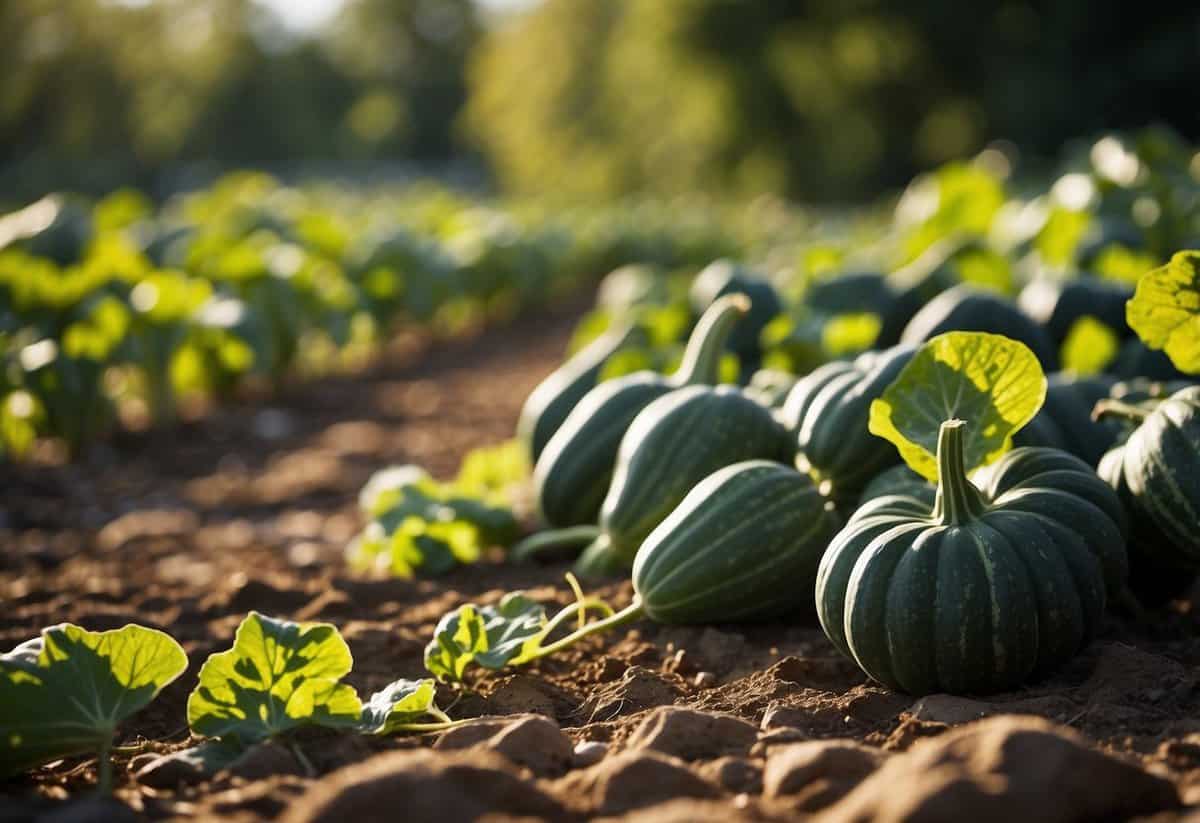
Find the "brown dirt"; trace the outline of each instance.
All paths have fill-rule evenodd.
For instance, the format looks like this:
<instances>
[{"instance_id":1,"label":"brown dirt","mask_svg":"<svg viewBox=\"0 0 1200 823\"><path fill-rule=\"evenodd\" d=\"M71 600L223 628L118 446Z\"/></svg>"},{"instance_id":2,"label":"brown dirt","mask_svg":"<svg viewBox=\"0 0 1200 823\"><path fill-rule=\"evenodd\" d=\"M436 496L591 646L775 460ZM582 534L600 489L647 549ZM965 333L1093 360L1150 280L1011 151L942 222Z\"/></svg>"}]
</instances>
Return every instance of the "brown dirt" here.
<instances>
[{"instance_id":1,"label":"brown dirt","mask_svg":"<svg viewBox=\"0 0 1200 823\"><path fill-rule=\"evenodd\" d=\"M451 709L455 716L535 714L551 717L573 744L603 743L565 763L564 744L544 722L461 730L435 747L437 735L381 740L310 734L300 741L315 774L274 752L251 767L192 786L152 790L131 775L146 757L118 756L119 799L150 819L202 816L249 821L339 819L434 819L575 819L607 814L630 820L786 819L821 810L835 818L939 819L937 803L898 808L872 805L870 773L903 755L956 764L956 777L929 790L971 805L975 787L1005 794L978 774L1019 779L1012 752L1066 752L1119 768L1116 758L1136 764L1149 786L1099 809L1112 819L1162 810L1173 786L1185 804L1200 804L1200 617L1187 599L1135 623L1113 617L1101 639L1054 678L1020 691L976 701L939 696L917 701L872 684L834 651L812 619L770 625L671 628L642 623L517 673L480 679ZM422 650L438 617L466 600L489 602L517 587L548 601L567 602L562 566L517 569L493 559L437 580L383 581L354 578L343 567L341 550L360 525L355 495L371 472L392 462L416 462L447 476L467 449L509 437L524 395L559 362L578 304L469 341L435 344L409 338L360 375L297 384L269 401L244 400L166 433L123 436L72 465L0 466L0 649L7 649L61 620L103 630L134 621L168 630L186 647L193 665L122 732L124 744L148 741L147 752L171 751L186 742L185 703L202 659L229 646L234 627L250 608L292 619L326 619L339 625L356 657L351 683L368 692L398 677L422 677ZM23 819L85 794L95 776L92 762L74 758L0 786L0 820ZM986 717L987 733L937 739L951 728ZM629 601L627 582L598 588L619 605ZM1010 716L1035 714L1058 725L1028 729ZM114 819L112 807L96 806L77 819ZM1056 746L1008 742L1058 735Z\"/></svg>"}]
</instances>

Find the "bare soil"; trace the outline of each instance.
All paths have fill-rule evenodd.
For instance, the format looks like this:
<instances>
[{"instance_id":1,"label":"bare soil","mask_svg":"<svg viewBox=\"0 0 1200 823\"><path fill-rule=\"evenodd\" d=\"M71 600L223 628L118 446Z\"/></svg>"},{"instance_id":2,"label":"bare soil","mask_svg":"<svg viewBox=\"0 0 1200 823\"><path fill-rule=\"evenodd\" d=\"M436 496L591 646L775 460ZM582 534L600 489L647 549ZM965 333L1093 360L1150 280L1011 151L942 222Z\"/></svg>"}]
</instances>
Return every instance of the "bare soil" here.
<instances>
[{"instance_id":1,"label":"bare soil","mask_svg":"<svg viewBox=\"0 0 1200 823\"><path fill-rule=\"evenodd\" d=\"M1054 678L1014 693L974 700L937 696L919 701L874 685L835 652L811 617L764 625L673 628L641 623L514 674L479 679L465 695L441 694L455 717L522 715L512 722L486 722L447 734L377 740L314 733L299 741L308 763L269 749L244 768L198 783L151 788L133 774L152 755L186 744L185 702L204 657L228 647L237 624L251 608L284 618L336 622L355 654L350 683L366 693L398 678L423 676L422 651L439 616L465 601L489 602L518 587L545 601L568 602L562 566L513 567L496 557L435 580L366 580L345 571L342 548L361 525L355 496L370 473L390 463L415 462L449 476L466 450L510 437L523 398L560 361L579 303L462 342L403 339L362 374L291 385L269 400L245 399L166 432L120 436L73 464L0 466L0 649L7 649L60 621L106 630L132 621L168 630L190 653L191 669L123 729L122 744L146 744L117 758L118 798L128 809L84 801L95 778L93 760L66 760L0 786L0 820L59 819L180 818L326 820L586 819L673 820L795 819L814 813L833 819L997 819L998 809L1036 819L1122 819L1144 813L1175 820L1200 800L1200 623L1194 595L1135 621L1112 617L1101 639ZM1023 784L1027 771L1064 786L1079 772L1141 793L1091 794L1061 806L1002 806L1041 792L1044 803L1057 789ZM884 804L869 777L921 763L920 775L940 774L933 762L954 764L948 783L904 778ZM632 589L624 582L597 588L617 605L627 604ZM1028 760L1059 749L1069 753L1030 769ZM1049 725L1013 720L1018 714L1045 718Z\"/></svg>"}]
</instances>

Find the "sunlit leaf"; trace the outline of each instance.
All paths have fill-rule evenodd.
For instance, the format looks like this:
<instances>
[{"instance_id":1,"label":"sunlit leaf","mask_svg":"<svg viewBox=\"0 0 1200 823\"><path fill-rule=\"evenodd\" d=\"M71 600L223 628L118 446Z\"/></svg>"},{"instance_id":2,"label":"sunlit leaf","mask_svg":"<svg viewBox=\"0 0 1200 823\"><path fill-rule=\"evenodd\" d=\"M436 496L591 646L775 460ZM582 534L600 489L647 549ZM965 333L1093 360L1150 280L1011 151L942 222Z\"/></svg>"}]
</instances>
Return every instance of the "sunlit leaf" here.
<instances>
[{"instance_id":1,"label":"sunlit leaf","mask_svg":"<svg viewBox=\"0 0 1200 823\"><path fill-rule=\"evenodd\" d=\"M460 680L468 666L472 664L495 670L518 660L524 651L536 642L546 623L545 609L521 593L509 593L495 606L478 607L473 604L466 604L444 616L437 625L433 639L425 649L425 666L430 673L442 680Z\"/></svg>"},{"instance_id":2,"label":"sunlit leaf","mask_svg":"<svg viewBox=\"0 0 1200 823\"><path fill-rule=\"evenodd\" d=\"M1138 282L1134 297L1127 303L1127 322L1149 348L1164 350L1178 369L1190 374L1200 373L1200 251L1186 251L1175 254L1167 264L1144 274Z\"/></svg>"},{"instance_id":3,"label":"sunlit leaf","mask_svg":"<svg viewBox=\"0 0 1200 823\"><path fill-rule=\"evenodd\" d=\"M1119 338L1111 328L1091 315L1086 315L1076 320L1071 326L1062 346L1060 358L1063 370L1079 375L1092 375L1102 372L1117 356L1120 346Z\"/></svg>"},{"instance_id":4,"label":"sunlit leaf","mask_svg":"<svg viewBox=\"0 0 1200 823\"><path fill-rule=\"evenodd\" d=\"M321 623L294 623L251 612L238 628L232 649L210 656L201 669L198 685L189 698L187 712L189 725L196 735L234 739L247 743L266 739L304 725L345 726L357 724L362 705L353 687L339 682L353 666L350 651L334 625Z\"/></svg>"},{"instance_id":5,"label":"sunlit leaf","mask_svg":"<svg viewBox=\"0 0 1200 823\"><path fill-rule=\"evenodd\" d=\"M181 675L187 666L187 656L177 642L163 632L133 624L105 632L91 632L69 623L44 629L40 636L25 642L0 658L0 776L10 775L67 755L102 751L110 745L117 725L152 701L162 689Z\"/></svg>"},{"instance_id":6,"label":"sunlit leaf","mask_svg":"<svg viewBox=\"0 0 1200 823\"><path fill-rule=\"evenodd\" d=\"M948 332L925 342L894 382L870 407L869 431L894 443L908 466L932 482L937 480L936 448L939 428L944 421L957 418L967 421L964 455L968 472L991 462L1012 447L1012 435L1033 418L1045 400L1047 380L1035 355L1026 345L1003 336L976 332Z\"/></svg>"},{"instance_id":7,"label":"sunlit leaf","mask_svg":"<svg viewBox=\"0 0 1200 823\"><path fill-rule=\"evenodd\" d=\"M436 680L427 678L419 680L397 680L374 694L363 704L359 729L369 734L384 735L391 733L401 726L418 722L425 719L442 720L446 716L435 706Z\"/></svg>"}]
</instances>

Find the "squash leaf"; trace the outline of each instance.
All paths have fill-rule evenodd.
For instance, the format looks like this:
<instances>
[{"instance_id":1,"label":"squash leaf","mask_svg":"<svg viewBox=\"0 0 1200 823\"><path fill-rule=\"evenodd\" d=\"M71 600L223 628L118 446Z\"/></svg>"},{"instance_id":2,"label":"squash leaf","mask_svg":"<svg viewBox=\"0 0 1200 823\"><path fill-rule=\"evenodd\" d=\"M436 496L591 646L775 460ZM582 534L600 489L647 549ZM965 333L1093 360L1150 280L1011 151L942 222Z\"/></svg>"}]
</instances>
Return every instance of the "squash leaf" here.
<instances>
[{"instance_id":1,"label":"squash leaf","mask_svg":"<svg viewBox=\"0 0 1200 823\"><path fill-rule=\"evenodd\" d=\"M443 616L436 627L433 640L425 648L426 669L438 679L460 681L466 668L473 663L493 670L502 668L511 662L518 662L525 651L536 648L547 622L544 608L521 593L509 593L495 606L478 607L473 604L465 604L458 609Z\"/></svg>"},{"instance_id":2,"label":"squash leaf","mask_svg":"<svg viewBox=\"0 0 1200 823\"><path fill-rule=\"evenodd\" d=\"M1100 373L1116 358L1120 345L1117 335L1111 328L1093 316L1085 315L1076 320L1071 326L1063 343L1060 356L1063 370L1082 376L1087 376Z\"/></svg>"},{"instance_id":3,"label":"squash leaf","mask_svg":"<svg viewBox=\"0 0 1200 823\"><path fill-rule=\"evenodd\" d=\"M360 728L366 734L385 735L426 718L431 718L438 721L446 721L446 715L435 705L436 683L432 678L417 680L397 680L375 693L363 705Z\"/></svg>"},{"instance_id":4,"label":"squash leaf","mask_svg":"<svg viewBox=\"0 0 1200 823\"><path fill-rule=\"evenodd\" d=\"M65 756L89 752L102 752L110 746L118 724L150 703L164 687L181 675L188 665L183 647L163 632L131 624L115 630L94 632L66 623L44 629L39 637L26 641L0 658L0 776L11 775Z\"/></svg>"},{"instance_id":5,"label":"squash leaf","mask_svg":"<svg viewBox=\"0 0 1200 823\"><path fill-rule=\"evenodd\" d=\"M994 461L1012 446L1012 435L1034 417L1046 398L1047 380L1036 357L1026 345L1001 335L973 332L952 331L938 336L924 344L881 397L872 402L869 419L869 431L894 443L908 466L931 482L937 482L936 446L941 422L956 418L968 421L964 454L968 472Z\"/></svg>"},{"instance_id":6,"label":"squash leaf","mask_svg":"<svg viewBox=\"0 0 1200 823\"><path fill-rule=\"evenodd\" d=\"M187 711L189 725L195 734L252 743L307 725L344 727L357 725L363 707L353 687L339 682L352 668L352 658L348 646L333 625L321 623L294 623L251 612L238 628L233 648L209 657L201 669L198 685L189 697Z\"/></svg>"},{"instance_id":7,"label":"squash leaf","mask_svg":"<svg viewBox=\"0 0 1200 823\"><path fill-rule=\"evenodd\" d=\"M1190 374L1200 373L1200 251L1185 251L1175 254L1167 264L1146 273L1139 279L1134 296L1127 304L1127 322L1149 348L1164 350L1177 369Z\"/></svg>"}]
</instances>

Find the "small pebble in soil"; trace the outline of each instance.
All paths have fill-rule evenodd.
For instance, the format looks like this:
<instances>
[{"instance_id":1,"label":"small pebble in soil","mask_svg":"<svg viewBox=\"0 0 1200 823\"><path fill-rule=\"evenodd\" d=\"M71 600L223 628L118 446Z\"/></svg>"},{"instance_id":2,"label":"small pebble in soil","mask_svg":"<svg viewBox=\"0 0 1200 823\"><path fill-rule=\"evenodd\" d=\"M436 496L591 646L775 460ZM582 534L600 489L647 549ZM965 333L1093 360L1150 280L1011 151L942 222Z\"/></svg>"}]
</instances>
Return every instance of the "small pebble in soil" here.
<instances>
[{"instance_id":1,"label":"small pebble in soil","mask_svg":"<svg viewBox=\"0 0 1200 823\"><path fill-rule=\"evenodd\" d=\"M702 671L697 673L693 681L694 685L698 688L705 689L713 687L717 683L717 678L714 673L707 671Z\"/></svg>"},{"instance_id":2,"label":"small pebble in soil","mask_svg":"<svg viewBox=\"0 0 1200 823\"><path fill-rule=\"evenodd\" d=\"M584 741L574 746L573 757L573 767L578 768L585 768L599 762L608 753L608 744L598 741Z\"/></svg>"}]
</instances>

